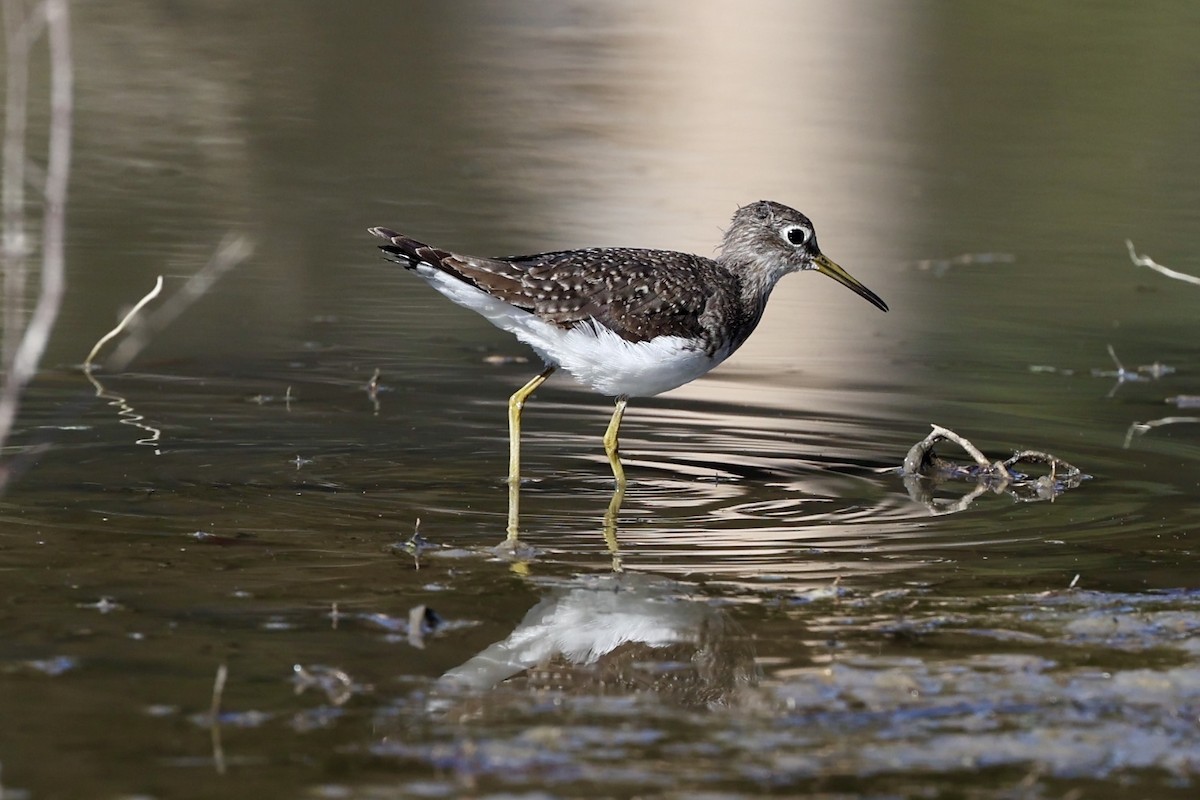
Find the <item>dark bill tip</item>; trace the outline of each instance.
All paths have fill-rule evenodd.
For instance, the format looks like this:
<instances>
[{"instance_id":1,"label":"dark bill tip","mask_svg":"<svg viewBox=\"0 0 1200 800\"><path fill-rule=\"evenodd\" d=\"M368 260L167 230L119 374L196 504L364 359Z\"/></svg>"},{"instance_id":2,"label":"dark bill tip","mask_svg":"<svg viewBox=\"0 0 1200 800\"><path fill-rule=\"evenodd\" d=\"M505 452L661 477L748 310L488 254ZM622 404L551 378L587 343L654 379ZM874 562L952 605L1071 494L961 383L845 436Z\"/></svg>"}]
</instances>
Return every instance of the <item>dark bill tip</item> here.
<instances>
[{"instance_id":1,"label":"dark bill tip","mask_svg":"<svg viewBox=\"0 0 1200 800\"><path fill-rule=\"evenodd\" d=\"M834 262L823 255L819 255L814 261L815 267L819 272L830 277L853 291L884 312L889 310L888 305L876 294Z\"/></svg>"}]
</instances>

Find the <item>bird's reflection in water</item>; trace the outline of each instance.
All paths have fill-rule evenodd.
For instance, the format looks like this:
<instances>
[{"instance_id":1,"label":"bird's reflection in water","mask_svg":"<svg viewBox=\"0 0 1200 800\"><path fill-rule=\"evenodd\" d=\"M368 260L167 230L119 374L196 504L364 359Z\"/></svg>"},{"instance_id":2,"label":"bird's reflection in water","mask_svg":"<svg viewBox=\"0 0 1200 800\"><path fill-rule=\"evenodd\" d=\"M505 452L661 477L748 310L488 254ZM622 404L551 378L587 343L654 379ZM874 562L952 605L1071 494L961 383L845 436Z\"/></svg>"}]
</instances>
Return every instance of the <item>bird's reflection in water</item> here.
<instances>
[{"instance_id":1,"label":"bird's reflection in water","mask_svg":"<svg viewBox=\"0 0 1200 800\"><path fill-rule=\"evenodd\" d=\"M504 684L508 687L573 695L609 695L652 692L667 702L688 706L717 706L729 704L740 689L754 684L757 674L754 655L747 639L723 609L689 596L689 586L657 576L628 572L578 577L550 591L521 621L509 636L441 676L438 685L444 699L456 695L469 704L468 696Z\"/></svg>"},{"instance_id":2,"label":"bird's reflection in water","mask_svg":"<svg viewBox=\"0 0 1200 800\"><path fill-rule=\"evenodd\" d=\"M558 692L581 696L610 695L651 692L665 701L688 706L717 706L729 703L740 689L755 683L758 669L748 640L724 610L695 595L694 587L656 575L624 571L618 541L618 517L625 495L625 485L617 482L604 514L601 530L612 557L612 573L579 576L558 585L525 615L509 636L444 674L438 681L439 708L465 713L489 691L501 686L539 692ZM510 483L508 539L502 546L526 568L517 571L527 575L530 553L519 544L519 483Z\"/></svg>"}]
</instances>

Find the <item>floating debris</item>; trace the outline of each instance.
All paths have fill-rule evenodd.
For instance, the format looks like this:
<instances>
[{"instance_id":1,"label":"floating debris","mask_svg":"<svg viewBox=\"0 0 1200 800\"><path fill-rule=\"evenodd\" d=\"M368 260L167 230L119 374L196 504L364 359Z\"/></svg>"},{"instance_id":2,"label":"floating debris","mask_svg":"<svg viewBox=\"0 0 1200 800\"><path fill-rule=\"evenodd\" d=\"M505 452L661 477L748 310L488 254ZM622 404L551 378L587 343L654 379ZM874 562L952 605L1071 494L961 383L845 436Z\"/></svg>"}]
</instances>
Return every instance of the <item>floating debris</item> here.
<instances>
[{"instance_id":1,"label":"floating debris","mask_svg":"<svg viewBox=\"0 0 1200 800\"><path fill-rule=\"evenodd\" d=\"M1004 460L991 461L967 439L950 430L934 424L931 433L908 450L901 471L911 497L936 513L949 513L963 510L983 492L1006 493L1018 501L1051 500L1090 477L1071 464L1051 454L1034 450L1021 450ZM936 503L926 485L922 485L922 479L936 484L955 480L973 482L977 485L972 493L952 503ZM950 441L960 446L974 462L966 464L941 458L932 449L939 441ZM1036 477L1015 469L1020 464L1040 464L1049 466L1049 473Z\"/></svg>"},{"instance_id":2,"label":"floating debris","mask_svg":"<svg viewBox=\"0 0 1200 800\"><path fill-rule=\"evenodd\" d=\"M192 539L199 543L221 546L227 546L243 544L254 538L252 535L244 533L238 533L232 536L212 533L207 531L197 531L186 535L186 538Z\"/></svg>"},{"instance_id":3,"label":"floating debris","mask_svg":"<svg viewBox=\"0 0 1200 800\"><path fill-rule=\"evenodd\" d=\"M290 402L290 396L280 396L260 393L260 394L251 395L244 398L245 402L258 405L265 405L279 403L286 403Z\"/></svg>"},{"instance_id":4,"label":"floating debris","mask_svg":"<svg viewBox=\"0 0 1200 800\"><path fill-rule=\"evenodd\" d=\"M953 267L961 266L978 265L1010 264L1015 263L1016 258L1013 254L998 252L982 252L980 253L966 253L948 258L917 260L913 265L918 271L932 271L936 277L941 277Z\"/></svg>"},{"instance_id":5,"label":"floating debris","mask_svg":"<svg viewBox=\"0 0 1200 800\"><path fill-rule=\"evenodd\" d=\"M410 609L405 618L400 617L381 612L363 612L353 615L352 621L385 630L385 641L397 643L406 643L419 649L424 649L427 637L436 632L441 633L475 625L478 622L461 620L445 620L427 604L420 604Z\"/></svg>"},{"instance_id":6,"label":"floating debris","mask_svg":"<svg viewBox=\"0 0 1200 800\"><path fill-rule=\"evenodd\" d=\"M71 656L60 655L42 659L32 659L0 664L0 674L27 673L55 677L76 669L80 666L79 660Z\"/></svg>"},{"instance_id":7,"label":"floating debris","mask_svg":"<svg viewBox=\"0 0 1200 800\"><path fill-rule=\"evenodd\" d=\"M92 603L77 603L77 608L87 608L96 610L103 614L107 614L119 610L124 610L124 606L110 597L105 596Z\"/></svg>"},{"instance_id":8,"label":"floating debris","mask_svg":"<svg viewBox=\"0 0 1200 800\"><path fill-rule=\"evenodd\" d=\"M329 702L335 706L341 706L357 692L368 691L370 687L355 684L348 673L340 669L323 665L312 665L308 667L298 664L294 664L292 680L295 695L299 695L311 688L324 692Z\"/></svg>"},{"instance_id":9,"label":"floating debris","mask_svg":"<svg viewBox=\"0 0 1200 800\"><path fill-rule=\"evenodd\" d=\"M413 559L415 569L420 569L420 557L423 552L437 546L420 534L420 518L416 518L413 532L407 540L389 545L388 549L396 555L407 555Z\"/></svg>"},{"instance_id":10,"label":"floating debris","mask_svg":"<svg viewBox=\"0 0 1200 800\"><path fill-rule=\"evenodd\" d=\"M1115 377L1117 380L1117 386L1126 382L1136 382L1148 379L1136 370L1130 370L1126 369L1118 358L1112 345L1108 343L1107 348L1108 352L1116 367L1115 371L1093 368L1090 374L1094 377ZM1116 386L1111 390L1115 392Z\"/></svg>"},{"instance_id":11,"label":"floating debris","mask_svg":"<svg viewBox=\"0 0 1200 800\"><path fill-rule=\"evenodd\" d=\"M1126 368L1118 357L1111 343L1106 346L1109 355L1115 366L1115 370L1096 368L1090 369L1090 376L1100 378L1115 378L1116 382L1108 394L1110 398L1114 395L1120 386L1126 383L1157 380L1176 372L1175 367L1163 363L1156 360L1152 364L1140 365L1135 369ZM1056 373L1066 375L1075 374L1073 370L1056 368L1051 366L1031 366L1029 371L1037 373Z\"/></svg>"},{"instance_id":12,"label":"floating debris","mask_svg":"<svg viewBox=\"0 0 1200 800\"><path fill-rule=\"evenodd\" d=\"M422 604L410 609L408 621L408 638L409 644L418 649L425 649L424 637L442 625L441 617L429 606Z\"/></svg>"},{"instance_id":13,"label":"floating debris","mask_svg":"<svg viewBox=\"0 0 1200 800\"><path fill-rule=\"evenodd\" d=\"M368 382L366 388L366 392L371 403L375 414L379 414L380 408L379 393L382 389L379 382L381 371L379 368L375 368L371 378Z\"/></svg>"},{"instance_id":14,"label":"floating debris","mask_svg":"<svg viewBox=\"0 0 1200 800\"><path fill-rule=\"evenodd\" d=\"M1070 376L1075 374L1075 370L1067 368L1060 368L1050 365L1029 365L1029 372L1044 374L1058 374Z\"/></svg>"},{"instance_id":15,"label":"floating debris","mask_svg":"<svg viewBox=\"0 0 1200 800\"><path fill-rule=\"evenodd\" d=\"M1139 365L1137 368L1138 373L1146 375L1155 380L1176 372L1174 367L1156 361L1149 365Z\"/></svg>"},{"instance_id":16,"label":"floating debris","mask_svg":"<svg viewBox=\"0 0 1200 800\"><path fill-rule=\"evenodd\" d=\"M1176 372L1176 368L1158 361L1145 365L1140 365L1134 369L1126 368L1119 359L1112 344L1107 344L1107 351L1115 366L1115 370L1100 368L1093 368L1088 372L1092 377L1105 378L1116 378L1117 384L1110 393L1110 397L1121 384L1129 382L1142 382L1160 379ZM1050 365L1030 365L1029 372L1040 374L1055 374L1070 376L1077 374L1077 370Z\"/></svg>"},{"instance_id":17,"label":"floating debris","mask_svg":"<svg viewBox=\"0 0 1200 800\"><path fill-rule=\"evenodd\" d=\"M529 360L527 356L493 354L483 358L483 363L495 366L505 366L515 364L527 364Z\"/></svg>"}]
</instances>

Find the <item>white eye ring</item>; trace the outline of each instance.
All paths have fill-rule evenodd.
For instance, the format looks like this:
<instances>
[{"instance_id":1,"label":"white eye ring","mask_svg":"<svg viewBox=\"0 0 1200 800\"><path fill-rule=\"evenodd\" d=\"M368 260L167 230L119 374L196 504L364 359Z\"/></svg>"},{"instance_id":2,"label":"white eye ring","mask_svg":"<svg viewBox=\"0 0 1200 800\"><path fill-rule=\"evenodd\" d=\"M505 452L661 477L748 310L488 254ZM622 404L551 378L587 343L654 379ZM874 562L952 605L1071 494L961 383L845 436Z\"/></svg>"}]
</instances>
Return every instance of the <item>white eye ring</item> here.
<instances>
[{"instance_id":1,"label":"white eye ring","mask_svg":"<svg viewBox=\"0 0 1200 800\"><path fill-rule=\"evenodd\" d=\"M797 247L801 247L807 244L812 237L812 233L811 229L803 225L789 225L781 230L781 237L790 244Z\"/></svg>"}]
</instances>

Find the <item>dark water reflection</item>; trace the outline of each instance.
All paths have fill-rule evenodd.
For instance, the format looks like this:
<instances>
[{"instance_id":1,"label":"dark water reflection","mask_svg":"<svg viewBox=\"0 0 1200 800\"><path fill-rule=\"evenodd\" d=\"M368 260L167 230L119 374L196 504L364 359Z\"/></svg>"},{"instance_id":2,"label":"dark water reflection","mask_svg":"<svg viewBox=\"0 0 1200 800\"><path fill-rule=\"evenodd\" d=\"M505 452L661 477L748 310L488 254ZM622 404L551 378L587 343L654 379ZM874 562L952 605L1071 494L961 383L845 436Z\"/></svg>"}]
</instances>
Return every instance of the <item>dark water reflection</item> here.
<instances>
[{"instance_id":1,"label":"dark water reflection","mask_svg":"<svg viewBox=\"0 0 1200 800\"><path fill-rule=\"evenodd\" d=\"M5 458L20 474L0 501L0 786L13 797L345 797L823 792L850 795L1192 796L1199 767L1195 550L1200 425L1145 423L1200 414L1164 401L1200 393L1195 336L1200 292L1129 264L1123 239L1179 270L1200 275L1195 239L1200 18L1190 9L996 7L832 3L456 5L215 4L196 9L143 2L76 6L78 125L70 211L68 301ZM538 369L517 344L375 257L365 226L388 223L463 251L510 252L610 242L710 252L734 206L763 196L799 205L816 219L823 247L890 302L888 316L813 275L785 280L748 346L713 375L664 397L632 402L621 437L631 484L616 518L619 574L604 529L613 491L600 440L612 406L555 378L527 408L520 532L533 556L498 556L507 521L505 399ZM937 515L911 497L896 468L933 422L958 430L995 459L1026 447L1051 451L1093 478L1044 503L985 491L960 513ZM258 250L121 372L98 368L101 396L77 368L93 341L162 273L177 288L231 228L253 236ZM224 775L215 770L210 696L218 664L230 669L218 717ZM1109 344L1128 368L1162 362L1176 369L1155 379L1117 382ZM414 633L409 612L425 605L440 623ZM938 499L963 498L971 485L937 486ZM476 669L501 649L506 670ZM419 520L426 548L406 548Z\"/></svg>"}]
</instances>

